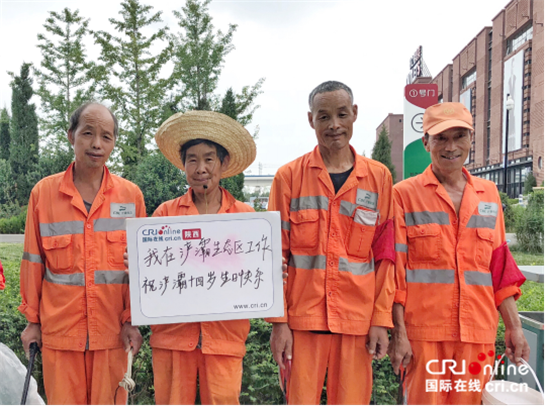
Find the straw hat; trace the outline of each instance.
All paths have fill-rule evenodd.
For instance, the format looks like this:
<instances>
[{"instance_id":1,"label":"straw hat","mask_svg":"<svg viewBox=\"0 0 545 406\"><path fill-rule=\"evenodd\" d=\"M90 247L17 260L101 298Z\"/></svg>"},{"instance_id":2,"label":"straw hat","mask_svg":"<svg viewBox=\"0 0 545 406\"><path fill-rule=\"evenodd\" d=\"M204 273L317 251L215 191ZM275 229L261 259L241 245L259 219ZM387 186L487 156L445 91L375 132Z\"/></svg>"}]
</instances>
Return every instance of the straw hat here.
<instances>
[{"instance_id":1,"label":"straw hat","mask_svg":"<svg viewBox=\"0 0 545 406\"><path fill-rule=\"evenodd\" d=\"M226 149L231 157L227 170L221 174L223 179L239 174L249 167L256 157L256 145L248 131L239 123L233 119L221 113L206 111L190 111L185 113L177 113L166 120L160 127L155 135L155 139L159 148L166 158L178 168L185 170L180 154L180 149L182 145L191 140L198 139L204 139L218 143Z\"/></svg>"}]
</instances>

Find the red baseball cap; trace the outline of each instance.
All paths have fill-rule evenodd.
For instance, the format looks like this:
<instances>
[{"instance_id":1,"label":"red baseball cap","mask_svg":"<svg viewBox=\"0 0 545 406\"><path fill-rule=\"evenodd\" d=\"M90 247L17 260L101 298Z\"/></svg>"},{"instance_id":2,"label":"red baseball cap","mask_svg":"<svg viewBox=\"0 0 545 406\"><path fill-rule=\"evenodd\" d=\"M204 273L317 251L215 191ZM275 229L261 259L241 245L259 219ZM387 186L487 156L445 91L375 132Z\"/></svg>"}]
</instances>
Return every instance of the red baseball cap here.
<instances>
[{"instance_id":1,"label":"red baseball cap","mask_svg":"<svg viewBox=\"0 0 545 406\"><path fill-rule=\"evenodd\" d=\"M471 114L468 110L462 103L452 102L445 102L428 107L425 111L423 118L423 130L424 134L435 135L451 128L455 128L459 127L469 129L473 131L473 119Z\"/></svg>"}]
</instances>

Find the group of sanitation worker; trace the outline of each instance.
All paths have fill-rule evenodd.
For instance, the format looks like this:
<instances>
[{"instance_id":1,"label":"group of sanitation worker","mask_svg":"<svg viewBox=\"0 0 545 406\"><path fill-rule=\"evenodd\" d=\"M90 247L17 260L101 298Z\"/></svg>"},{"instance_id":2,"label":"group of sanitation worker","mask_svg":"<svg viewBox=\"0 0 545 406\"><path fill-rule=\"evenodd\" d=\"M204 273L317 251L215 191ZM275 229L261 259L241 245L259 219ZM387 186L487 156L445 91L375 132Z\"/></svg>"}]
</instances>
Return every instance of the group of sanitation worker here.
<instances>
[{"instance_id":1,"label":"group of sanitation worker","mask_svg":"<svg viewBox=\"0 0 545 406\"><path fill-rule=\"evenodd\" d=\"M281 167L272 182L268 210L280 213L284 287L284 316L272 318L271 351L285 382L285 390L289 404L319 404L325 380L328 404L370 404L373 383L372 360L389 355L395 373L402 376L403 401L408 404L479 404L487 378L485 365L493 364L499 310L505 324L506 357L516 365L529 358L529 347L524 337L515 302L525 279L507 248L501 201L495 183L472 176L464 167L473 136L472 115L462 104L446 102L429 107L424 113L422 141L433 162L423 173L393 185L391 173L383 164L358 154L350 144L358 111L350 87L330 80L317 86L309 95L308 123L315 132L318 144L312 151ZM36 184L30 195L20 276L22 302L19 309L29 321L21 336L26 352L33 341L41 347L45 393L49 404L127 404L127 391L119 386L127 368L127 352L138 353L143 340L137 327L131 324L125 218L146 216L143 194L135 184L115 175L105 166L118 138L118 121L104 104L88 102L73 112L67 134L76 158L66 171L45 178ZM231 118L217 112L193 111L171 115L161 126L154 137L160 150L171 163L185 172L189 188L181 197L160 204L152 216L172 216L252 212L252 208L236 199L219 184L221 179L241 173L256 159L256 145L246 129ZM243 359L250 326L248 319L154 325L151 339L156 404L195 404L198 389L202 404L239 404ZM483 369L453 376L449 368L441 375L431 373L427 364L451 359L461 365L479 360ZM467 380L466 390L430 391L429 380Z\"/></svg>"}]
</instances>

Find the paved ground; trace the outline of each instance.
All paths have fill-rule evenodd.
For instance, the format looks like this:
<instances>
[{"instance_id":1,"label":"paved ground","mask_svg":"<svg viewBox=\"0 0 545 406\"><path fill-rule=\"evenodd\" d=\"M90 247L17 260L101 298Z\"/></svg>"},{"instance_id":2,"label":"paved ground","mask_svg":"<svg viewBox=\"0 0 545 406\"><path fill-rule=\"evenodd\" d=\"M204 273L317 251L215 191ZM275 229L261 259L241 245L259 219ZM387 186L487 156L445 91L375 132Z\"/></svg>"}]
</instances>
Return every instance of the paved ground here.
<instances>
[{"instance_id":1,"label":"paved ground","mask_svg":"<svg viewBox=\"0 0 545 406\"><path fill-rule=\"evenodd\" d=\"M22 234L0 234L0 243L23 243L24 241L24 235Z\"/></svg>"},{"instance_id":2,"label":"paved ground","mask_svg":"<svg viewBox=\"0 0 545 406\"><path fill-rule=\"evenodd\" d=\"M24 241L24 235L18 235L6 234L4 235L0 234L0 244L1 242L10 243L23 243ZM516 233L508 233L506 234L506 238L508 241L508 245L511 246L517 243Z\"/></svg>"}]
</instances>

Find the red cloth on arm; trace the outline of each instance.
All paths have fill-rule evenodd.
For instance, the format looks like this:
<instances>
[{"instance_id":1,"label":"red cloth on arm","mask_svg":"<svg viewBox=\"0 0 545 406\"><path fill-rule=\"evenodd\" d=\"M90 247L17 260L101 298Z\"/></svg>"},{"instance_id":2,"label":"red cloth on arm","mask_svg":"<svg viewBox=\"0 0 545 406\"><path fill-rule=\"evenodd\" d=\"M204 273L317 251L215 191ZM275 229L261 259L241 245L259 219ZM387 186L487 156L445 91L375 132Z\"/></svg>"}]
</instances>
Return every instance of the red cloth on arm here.
<instances>
[{"instance_id":1,"label":"red cloth on arm","mask_svg":"<svg viewBox=\"0 0 545 406\"><path fill-rule=\"evenodd\" d=\"M507 287L514 286L520 287L526 280L526 279L518 267L505 241L501 246L494 250L492 254L492 258L490 264L490 270L492 275L493 287L495 292Z\"/></svg>"},{"instance_id":2,"label":"red cloth on arm","mask_svg":"<svg viewBox=\"0 0 545 406\"><path fill-rule=\"evenodd\" d=\"M375 265L380 261L384 259L388 259L395 263L395 255L394 232L394 226L393 219L389 219L377 226L373 237L372 248Z\"/></svg>"},{"instance_id":3,"label":"red cloth on arm","mask_svg":"<svg viewBox=\"0 0 545 406\"><path fill-rule=\"evenodd\" d=\"M5 278L2 263L1 265L1 261L0 264L0 290L4 290L5 286Z\"/></svg>"}]
</instances>

